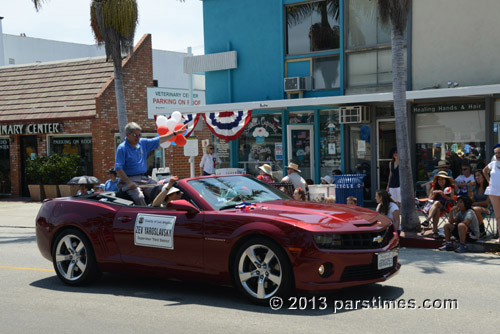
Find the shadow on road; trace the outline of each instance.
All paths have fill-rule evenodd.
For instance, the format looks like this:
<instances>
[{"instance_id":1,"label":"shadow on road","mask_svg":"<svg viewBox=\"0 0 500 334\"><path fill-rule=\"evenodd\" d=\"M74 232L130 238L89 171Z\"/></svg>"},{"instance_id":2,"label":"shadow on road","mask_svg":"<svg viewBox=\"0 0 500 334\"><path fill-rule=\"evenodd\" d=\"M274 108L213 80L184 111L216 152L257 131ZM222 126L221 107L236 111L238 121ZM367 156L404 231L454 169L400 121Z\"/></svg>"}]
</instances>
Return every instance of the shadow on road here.
<instances>
[{"instance_id":1,"label":"shadow on road","mask_svg":"<svg viewBox=\"0 0 500 334\"><path fill-rule=\"evenodd\" d=\"M171 307L187 305L199 305L232 309L260 313L270 313L309 316L331 315L334 305L349 305L352 300L391 300L399 298L405 292L402 288L378 284L344 289L333 293L313 295L307 294L302 294L283 301L283 307L279 310L273 310L267 305L263 306L255 305L239 294L237 290L230 286L220 286L201 282L183 281L146 277L148 278L127 275L105 274L101 280L91 285L80 287L73 287L63 284L55 275L50 277L33 282L29 286L61 292L76 293L100 294L166 301L165 307ZM339 313L360 309L362 305L358 303L357 309L352 307L335 311ZM319 299L324 296L327 299ZM327 300L326 304L321 301Z\"/></svg>"}]
</instances>

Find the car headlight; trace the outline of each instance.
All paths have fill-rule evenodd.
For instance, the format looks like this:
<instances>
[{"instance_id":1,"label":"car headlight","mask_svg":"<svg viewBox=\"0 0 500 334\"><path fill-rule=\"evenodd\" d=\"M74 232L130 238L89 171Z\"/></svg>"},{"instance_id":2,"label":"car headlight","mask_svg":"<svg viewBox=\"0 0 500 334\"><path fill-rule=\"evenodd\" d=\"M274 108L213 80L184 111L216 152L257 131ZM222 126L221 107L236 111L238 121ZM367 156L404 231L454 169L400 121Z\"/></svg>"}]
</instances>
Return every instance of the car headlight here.
<instances>
[{"instance_id":1,"label":"car headlight","mask_svg":"<svg viewBox=\"0 0 500 334\"><path fill-rule=\"evenodd\" d=\"M342 241L340 235L334 234L315 234L313 237L316 244L318 248L323 249L336 249L341 247L342 243Z\"/></svg>"}]
</instances>

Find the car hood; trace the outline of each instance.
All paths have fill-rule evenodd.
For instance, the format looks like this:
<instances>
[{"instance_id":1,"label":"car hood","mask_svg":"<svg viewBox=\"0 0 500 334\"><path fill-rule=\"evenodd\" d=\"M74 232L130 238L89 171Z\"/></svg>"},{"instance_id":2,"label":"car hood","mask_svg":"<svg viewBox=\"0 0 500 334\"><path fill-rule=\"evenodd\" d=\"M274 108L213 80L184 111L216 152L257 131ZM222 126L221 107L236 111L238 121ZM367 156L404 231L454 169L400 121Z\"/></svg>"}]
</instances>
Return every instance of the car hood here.
<instances>
[{"instance_id":1,"label":"car hood","mask_svg":"<svg viewBox=\"0 0 500 334\"><path fill-rule=\"evenodd\" d=\"M255 209L246 212L262 219L269 219L291 224L300 228L316 232L334 232L371 231L385 228L392 223L389 218L369 209L364 208L339 204L330 204L289 200L277 200L257 204Z\"/></svg>"}]
</instances>

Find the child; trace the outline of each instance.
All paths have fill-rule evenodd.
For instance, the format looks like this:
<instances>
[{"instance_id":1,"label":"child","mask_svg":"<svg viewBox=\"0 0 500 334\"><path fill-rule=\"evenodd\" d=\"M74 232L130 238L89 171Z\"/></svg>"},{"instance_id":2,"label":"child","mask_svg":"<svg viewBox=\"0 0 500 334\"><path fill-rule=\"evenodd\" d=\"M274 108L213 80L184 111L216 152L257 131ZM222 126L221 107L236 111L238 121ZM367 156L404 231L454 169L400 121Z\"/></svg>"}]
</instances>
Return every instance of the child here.
<instances>
[{"instance_id":1,"label":"child","mask_svg":"<svg viewBox=\"0 0 500 334\"><path fill-rule=\"evenodd\" d=\"M296 200L305 201L306 199L306 194L304 190L300 187L296 189L295 190L293 194L293 198Z\"/></svg>"},{"instance_id":2,"label":"child","mask_svg":"<svg viewBox=\"0 0 500 334\"><path fill-rule=\"evenodd\" d=\"M356 206L357 204L357 198L354 196L349 196L348 198L347 196L346 203L348 205L352 205Z\"/></svg>"}]
</instances>

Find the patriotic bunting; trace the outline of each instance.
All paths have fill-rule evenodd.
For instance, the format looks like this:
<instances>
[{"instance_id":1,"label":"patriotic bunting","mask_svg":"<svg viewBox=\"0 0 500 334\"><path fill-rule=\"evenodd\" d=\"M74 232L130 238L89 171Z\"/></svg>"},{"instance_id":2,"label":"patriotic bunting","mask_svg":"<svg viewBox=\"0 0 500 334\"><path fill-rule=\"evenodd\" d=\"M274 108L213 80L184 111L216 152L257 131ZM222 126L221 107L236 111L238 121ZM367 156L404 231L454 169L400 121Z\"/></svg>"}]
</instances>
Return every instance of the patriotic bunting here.
<instances>
[{"instance_id":1,"label":"patriotic bunting","mask_svg":"<svg viewBox=\"0 0 500 334\"><path fill-rule=\"evenodd\" d=\"M209 129L213 134L219 138L224 140L229 141L233 140L239 137L244 130L251 118L252 110L244 110L240 111L227 111L204 114L203 115Z\"/></svg>"}]
</instances>

